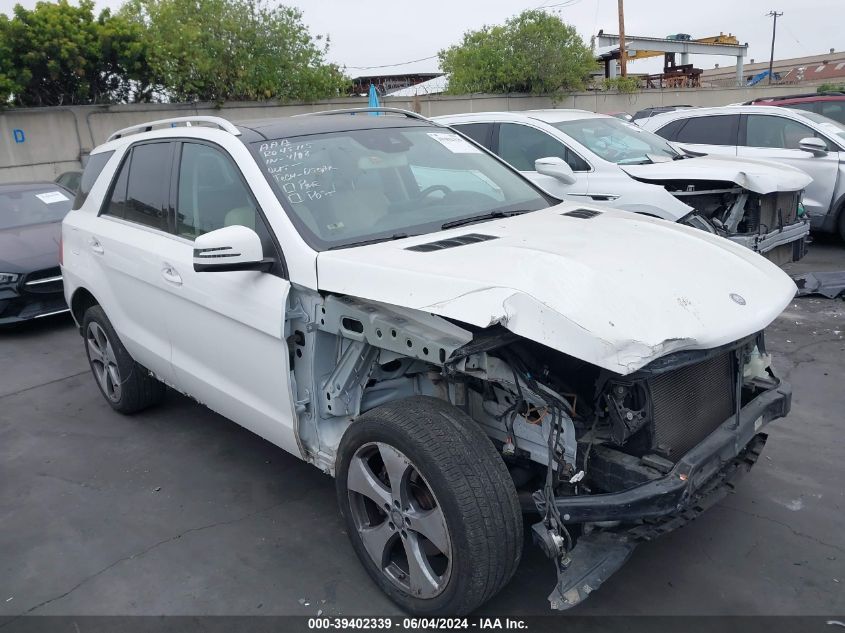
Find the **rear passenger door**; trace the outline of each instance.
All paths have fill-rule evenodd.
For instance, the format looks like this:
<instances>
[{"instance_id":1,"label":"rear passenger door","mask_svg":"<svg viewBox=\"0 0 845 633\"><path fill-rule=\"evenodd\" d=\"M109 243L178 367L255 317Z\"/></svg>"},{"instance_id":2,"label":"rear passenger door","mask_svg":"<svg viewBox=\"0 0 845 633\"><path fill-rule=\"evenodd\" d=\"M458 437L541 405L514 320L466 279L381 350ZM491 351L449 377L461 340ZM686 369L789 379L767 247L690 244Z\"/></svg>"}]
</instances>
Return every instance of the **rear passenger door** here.
<instances>
[{"instance_id":1,"label":"rear passenger door","mask_svg":"<svg viewBox=\"0 0 845 633\"><path fill-rule=\"evenodd\" d=\"M175 155L171 203L174 209L174 234L170 248L159 264L168 274L165 303L158 308L166 313L172 348L172 359L177 387L211 408L295 454L299 454L294 435L287 347L283 332L285 307L290 286L285 274L280 250L246 181L226 150L211 143L189 140L179 143ZM195 272L193 268L194 240L202 234L231 225L242 225L254 230L262 241L265 256L277 260L272 271Z\"/></svg>"},{"instance_id":2,"label":"rear passenger door","mask_svg":"<svg viewBox=\"0 0 845 633\"><path fill-rule=\"evenodd\" d=\"M87 239L88 261L97 268L106 287L98 289L98 298L123 343L133 358L171 385L174 377L170 359L171 353L165 314L161 308L166 282L162 275L161 260L171 244L169 204L171 168L174 144L168 141L135 143L127 152L110 186L109 192Z\"/></svg>"}]
</instances>

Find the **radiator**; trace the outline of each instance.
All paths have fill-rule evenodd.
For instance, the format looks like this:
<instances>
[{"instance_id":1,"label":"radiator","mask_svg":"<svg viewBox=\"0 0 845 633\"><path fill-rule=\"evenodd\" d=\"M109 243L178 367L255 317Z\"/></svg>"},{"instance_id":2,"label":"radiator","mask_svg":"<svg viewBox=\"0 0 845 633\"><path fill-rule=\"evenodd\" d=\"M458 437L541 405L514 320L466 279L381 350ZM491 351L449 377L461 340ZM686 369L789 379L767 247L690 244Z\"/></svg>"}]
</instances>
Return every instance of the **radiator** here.
<instances>
[{"instance_id":1,"label":"radiator","mask_svg":"<svg viewBox=\"0 0 845 633\"><path fill-rule=\"evenodd\" d=\"M703 361L660 374L649 380L652 402L652 437L654 450L675 462L735 413L735 363L733 353L728 352Z\"/></svg>"}]
</instances>

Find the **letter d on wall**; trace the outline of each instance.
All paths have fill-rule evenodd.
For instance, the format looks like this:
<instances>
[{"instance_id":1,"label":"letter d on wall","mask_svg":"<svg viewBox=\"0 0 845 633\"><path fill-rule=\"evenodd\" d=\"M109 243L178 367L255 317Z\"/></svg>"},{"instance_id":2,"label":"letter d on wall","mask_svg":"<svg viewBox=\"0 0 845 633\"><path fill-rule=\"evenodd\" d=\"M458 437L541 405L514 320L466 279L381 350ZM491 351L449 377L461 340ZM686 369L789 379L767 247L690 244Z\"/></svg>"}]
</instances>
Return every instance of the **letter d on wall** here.
<instances>
[{"instance_id":1,"label":"letter d on wall","mask_svg":"<svg viewBox=\"0 0 845 633\"><path fill-rule=\"evenodd\" d=\"M25 132L21 129L13 129L13 135L15 142L19 144L25 142Z\"/></svg>"}]
</instances>

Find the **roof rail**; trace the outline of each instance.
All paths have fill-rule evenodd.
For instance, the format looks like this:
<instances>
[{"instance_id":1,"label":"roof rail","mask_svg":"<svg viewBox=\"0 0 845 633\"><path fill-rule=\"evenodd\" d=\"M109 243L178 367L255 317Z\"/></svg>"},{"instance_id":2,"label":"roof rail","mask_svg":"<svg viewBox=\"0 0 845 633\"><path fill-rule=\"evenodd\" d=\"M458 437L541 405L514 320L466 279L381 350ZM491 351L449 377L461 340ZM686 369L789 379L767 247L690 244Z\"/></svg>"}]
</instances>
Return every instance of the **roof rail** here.
<instances>
[{"instance_id":1,"label":"roof rail","mask_svg":"<svg viewBox=\"0 0 845 633\"><path fill-rule=\"evenodd\" d=\"M828 96L845 96L845 92L837 91L824 91L822 92L806 93L761 97L752 100L746 103L749 104L753 104L763 102L771 102L803 98L810 98Z\"/></svg>"},{"instance_id":2,"label":"roof rail","mask_svg":"<svg viewBox=\"0 0 845 633\"><path fill-rule=\"evenodd\" d=\"M353 108L319 111L301 114L296 116L307 116L328 115L347 114L370 113L399 114L403 115L407 117L427 121L430 119L415 112L399 108L387 107L365 107L363 108Z\"/></svg>"},{"instance_id":3,"label":"roof rail","mask_svg":"<svg viewBox=\"0 0 845 633\"><path fill-rule=\"evenodd\" d=\"M130 135L150 131L154 128L159 127L176 127L183 125L187 127L204 124L210 126L214 126L238 137L241 133L236 126L227 120L220 117L212 116L188 116L186 117L179 117L156 120L131 126L117 131L113 133L108 137L107 142Z\"/></svg>"}]
</instances>

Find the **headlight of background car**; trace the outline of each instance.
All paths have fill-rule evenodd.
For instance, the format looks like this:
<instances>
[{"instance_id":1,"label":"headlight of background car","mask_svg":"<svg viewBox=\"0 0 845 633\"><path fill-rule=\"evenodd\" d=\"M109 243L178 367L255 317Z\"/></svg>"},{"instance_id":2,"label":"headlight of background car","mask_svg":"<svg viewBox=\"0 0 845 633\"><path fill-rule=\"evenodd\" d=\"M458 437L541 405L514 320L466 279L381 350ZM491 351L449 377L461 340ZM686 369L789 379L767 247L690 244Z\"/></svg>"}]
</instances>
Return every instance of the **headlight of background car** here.
<instances>
[{"instance_id":1,"label":"headlight of background car","mask_svg":"<svg viewBox=\"0 0 845 633\"><path fill-rule=\"evenodd\" d=\"M20 275L12 273L4 273L0 272L0 288L4 288L13 286L17 281L19 279Z\"/></svg>"}]
</instances>

